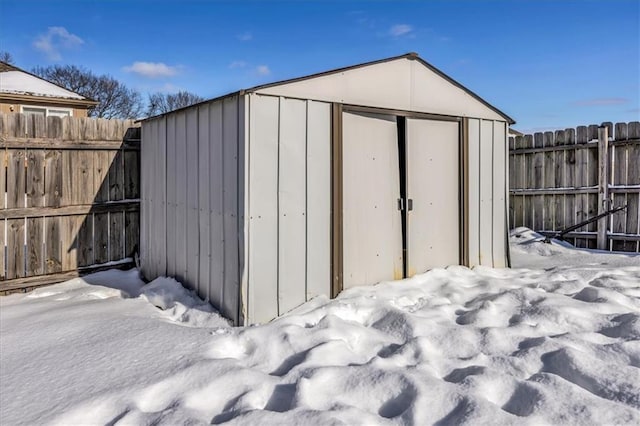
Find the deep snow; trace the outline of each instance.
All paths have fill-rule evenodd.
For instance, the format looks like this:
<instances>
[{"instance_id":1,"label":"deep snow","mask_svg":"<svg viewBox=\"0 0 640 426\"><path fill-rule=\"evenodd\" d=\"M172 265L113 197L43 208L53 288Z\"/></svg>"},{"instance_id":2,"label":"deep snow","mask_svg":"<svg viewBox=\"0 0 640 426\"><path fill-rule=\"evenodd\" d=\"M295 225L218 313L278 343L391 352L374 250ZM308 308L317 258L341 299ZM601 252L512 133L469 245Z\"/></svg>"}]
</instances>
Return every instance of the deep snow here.
<instances>
[{"instance_id":1,"label":"deep snow","mask_svg":"<svg viewBox=\"0 0 640 426\"><path fill-rule=\"evenodd\" d=\"M543 244L533 232L520 228L511 235L514 269L448 267L431 271L412 279L347 290L334 300L317 298L269 324L243 328L232 328L210 308L171 279L159 279L145 286L135 272L109 271L23 294L0 297L0 424L192 424L225 422L261 424L640 424L640 257L575 249L559 244Z\"/></svg>"}]
</instances>

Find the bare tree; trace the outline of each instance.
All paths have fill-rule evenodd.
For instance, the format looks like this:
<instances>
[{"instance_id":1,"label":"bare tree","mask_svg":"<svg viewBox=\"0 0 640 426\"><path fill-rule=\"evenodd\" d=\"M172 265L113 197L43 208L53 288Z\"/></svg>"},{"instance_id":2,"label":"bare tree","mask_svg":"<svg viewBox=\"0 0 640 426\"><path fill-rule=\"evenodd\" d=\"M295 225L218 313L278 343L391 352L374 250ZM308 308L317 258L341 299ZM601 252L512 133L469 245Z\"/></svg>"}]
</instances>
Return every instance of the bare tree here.
<instances>
[{"instance_id":1,"label":"bare tree","mask_svg":"<svg viewBox=\"0 0 640 426\"><path fill-rule=\"evenodd\" d=\"M9 64L13 64L14 62L13 56L8 52L6 51L0 51L0 61Z\"/></svg>"},{"instance_id":2,"label":"bare tree","mask_svg":"<svg viewBox=\"0 0 640 426\"><path fill-rule=\"evenodd\" d=\"M147 110L147 116L157 115L192 105L196 103L204 101L204 98L192 93L185 91L180 91L174 94L159 93L149 94L149 102Z\"/></svg>"},{"instance_id":3,"label":"bare tree","mask_svg":"<svg viewBox=\"0 0 640 426\"><path fill-rule=\"evenodd\" d=\"M72 65L53 65L45 67L37 67L32 70L33 73L49 81L100 103L88 112L90 117L110 118L139 118L143 111L143 101L140 93L126 86L109 75L95 75L90 70Z\"/></svg>"}]
</instances>

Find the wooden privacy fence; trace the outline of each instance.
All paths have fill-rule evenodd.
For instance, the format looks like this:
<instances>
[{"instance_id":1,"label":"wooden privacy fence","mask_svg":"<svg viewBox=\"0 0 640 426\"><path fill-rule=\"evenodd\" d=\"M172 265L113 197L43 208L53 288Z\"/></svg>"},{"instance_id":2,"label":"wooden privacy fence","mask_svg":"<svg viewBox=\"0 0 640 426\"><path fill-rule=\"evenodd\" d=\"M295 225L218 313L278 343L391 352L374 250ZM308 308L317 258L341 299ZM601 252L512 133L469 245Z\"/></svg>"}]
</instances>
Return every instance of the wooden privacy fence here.
<instances>
[{"instance_id":1,"label":"wooden privacy fence","mask_svg":"<svg viewBox=\"0 0 640 426\"><path fill-rule=\"evenodd\" d=\"M566 239L578 247L598 248L619 251L640 252L640 122L623 123L582 126L576 128L510 138L510 221L512 227L525 226L543 233L551 233L578 223L613 208L626 205L626 209L578 229L568 234Z\"/></svg>"},{"instance_id":2,"label":"wooden privacy fence","mask_svg":"<svg viewBox=\"0 0 640 426\"><path fill-rule=\"evenodd\" d=\"M123 136L134 123L130 120L113 120L67 117L63 118L18 114L0 114L0 292L57 281L110 264L128 262L139 241L139 143L123 143Z\"/></svg>"}]
</instances>

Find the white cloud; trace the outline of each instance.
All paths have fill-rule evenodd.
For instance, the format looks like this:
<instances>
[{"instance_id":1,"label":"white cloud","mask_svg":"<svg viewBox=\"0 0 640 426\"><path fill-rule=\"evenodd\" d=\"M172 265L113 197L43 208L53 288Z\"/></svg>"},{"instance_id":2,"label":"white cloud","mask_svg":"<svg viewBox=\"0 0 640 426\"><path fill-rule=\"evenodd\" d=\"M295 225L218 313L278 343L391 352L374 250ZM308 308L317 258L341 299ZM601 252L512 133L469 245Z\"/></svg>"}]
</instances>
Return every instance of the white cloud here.
<instances>
[{"instance_id":1,"label":"white cloud","mask_svg":"<svg viewBox=\"0 0 640 426\"><path fill-rule=\"evenodd\" d=\"M413 31L413 27L411 25L405 24L396 24L398 25L393 25L389 30L389 34L394 37L398 37L402 36L407 35Z\"/></svg>"},{"instance_id":2,"label":"white cloud","mask_svg":"<svg viewBox=\"0 0 640 426\"><path fill-rule=\"evenodd\" d=\"M260 65L256 67L256 71L258 75L260 75L265 76L270 74L271 72L268 66L266 65Z\"/></svg>"},{"instance_id":3,"label":"white cloud","mask_svg":"<svg viewBox=\"0 0 640 426\"><path fill-rule=\"evenodd\" d=\"M78 36L69 32L63 27L49 27L47 33L39 36L34 40L33 45L36 49L46 54L49 59L54 61L58 61L62 59L61 50L74 48L84 44L84 41Z\"/></svg>"},{"instance_id":4,"label":"white cloud","mask_svg":"<svg viewBox=\"0 0 640 426\"><path fill-rule=\"evenodd\" d=\"M171 77L179 73L180 66L169 66L160 62L156 63L152 62L135 61L132 65L122 68L127 72L132 72L148 78Z\"/></svg>"},{"instance_id":5,"label":"white cloud","mask_svg":"<svg viewBox=\"0 0 640 426\"><path fill-rule=\"evenodd\" d=\"M230 63L228 67L231 69L243 68L246 67L247 63L244 61L234 61Z\"/></svg>"},{"instance_id":6,"label":"white cloud","mask_svg":"<svg viewBox=\"0 0 640 426\"><path fill-rule=\"evenodd\" d=\"M245 32L243 33L238 35L237 38L238 40L243 41L249 41L253 39L253 36L251 32Z\"/></svg>"}]
</instances>

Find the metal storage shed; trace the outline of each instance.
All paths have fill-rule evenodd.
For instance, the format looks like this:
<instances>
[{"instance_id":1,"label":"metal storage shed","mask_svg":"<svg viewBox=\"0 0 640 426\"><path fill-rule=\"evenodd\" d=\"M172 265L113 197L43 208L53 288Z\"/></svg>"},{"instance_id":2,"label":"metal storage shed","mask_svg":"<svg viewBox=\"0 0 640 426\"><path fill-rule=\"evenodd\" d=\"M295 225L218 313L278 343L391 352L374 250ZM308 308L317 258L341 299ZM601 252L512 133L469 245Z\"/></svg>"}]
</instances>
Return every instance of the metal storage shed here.
<instances>
[{"instance_id":1,"label":"metal storage shed","mask_svg":"<svg viewBox=\"0 0 640 426\"><path fill-rule=\"evenodd\" d=\"M172 275L210 302L238 325L267 321L318 295L334 296L343 289L411 276L435 268L454 264L508 267L507 222L507 130L513 120L411 52L405 55L244 90L142 121L142 184L141 269L146 279Z\"/></svg>"}]
</instances>

